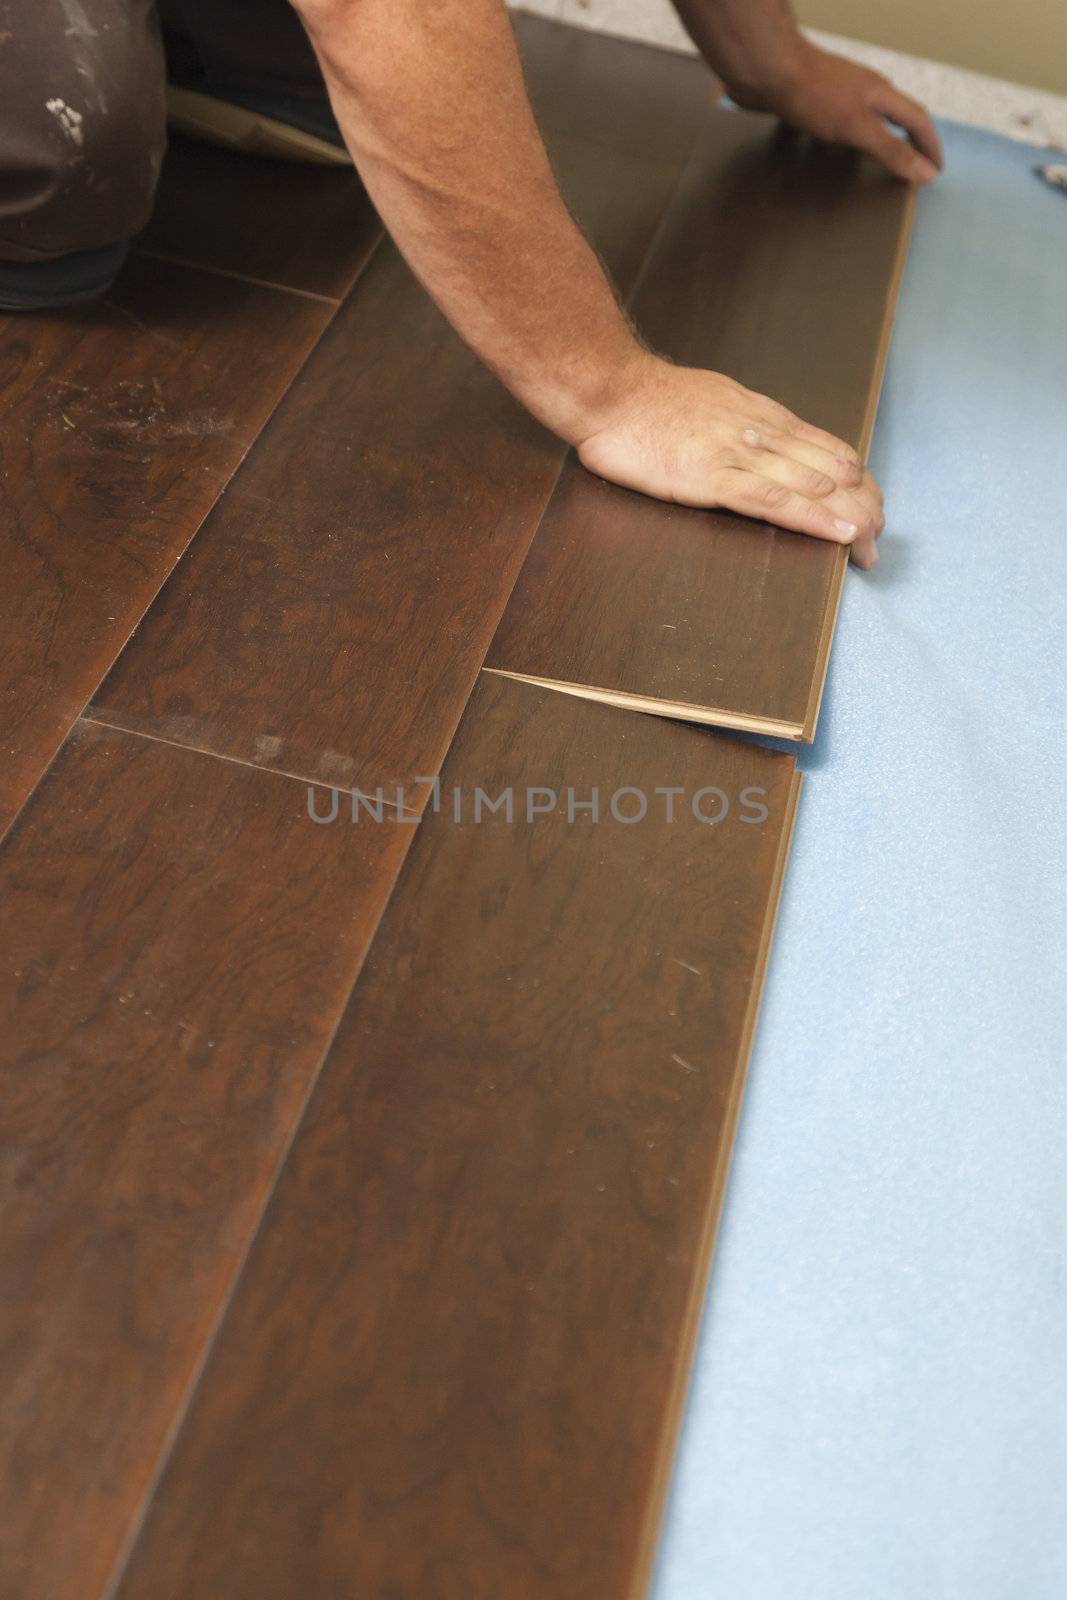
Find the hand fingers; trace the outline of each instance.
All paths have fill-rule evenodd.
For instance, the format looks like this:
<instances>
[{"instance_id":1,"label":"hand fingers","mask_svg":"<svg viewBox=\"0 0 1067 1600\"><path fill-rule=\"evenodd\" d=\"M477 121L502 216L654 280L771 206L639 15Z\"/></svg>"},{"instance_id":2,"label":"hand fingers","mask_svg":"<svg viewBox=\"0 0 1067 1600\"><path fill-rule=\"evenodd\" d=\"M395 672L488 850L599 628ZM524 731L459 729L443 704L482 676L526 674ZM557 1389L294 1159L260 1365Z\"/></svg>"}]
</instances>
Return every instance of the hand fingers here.
<instances>
[{"instance_id":1,"label":"hand fingers","mask_svg":"<svg viewBox=\"0 0 1067 1600\"><path fill-rule=\"evenodd\" d=\"M849 548L850 561L862 570L867 571L872 569L877 563L880 558L874 540L858 538Z\"/></svg>"},{"instance_id":2,"label":"hand fingers","mask_svg":"<svg viewBox=\"0 0 1067 1600\"><path fill-rule=\"evenodd\" d=\"M837 485L851 490L862 504L842 512L845 520L858 521L862 529L865 519L873 523L875 540L884 528L883 497L877 482L862 463L855 449L830 433L803 422L784 407L760 395L750 396L765 415L773 416L778 426L749 427L742 432L741 439L744 444L761 452L760 460L747 462L748 467L758 475L765 474L764 461L771 458L765 452L772 452L799 462L835 479Z\"/></svg>"},{"instance_id":3,"label":"hand fingers","mask_svg":"<svg viewBox=\"0 0 1067 1600\"><path fill-rule=\"evenodd\" d=\"M814 426L797 417L785 407L760 395L747 391L753 406L752 414L756 425L763 431L779 432L806 443L817 446L831 455L844 466L863 471L863 464L855 448L825 430Z\"/></svg>"},{"instance_id":4,"label":"hand fingers","mask_svg":"<svg viewBox=\"0 0 1067 1600\"><path fill-rule=\"evenodd\" d=\"M744 431L741 436L742 442L751 448L765 450L783 455L829 476L836 482L847 487L858 487L869 477L857 460L845 459L821 444L812 441L798 433L790 433L773 428L751 428Z\"/></svg>"},{"instance_id":5,"label":"hand fingers","mask_svg":"<svg viewBox=\"0 0 1067 1600\"><path fill-rule=\"evenodd\" d=\"M874 496L881 507L884 497L876 481L853 448L825 431L804 423L779 406L777 410L785 420L785 428L766 427L746 429L741 436L743 442L751 446L768 448L801 461L833 476L837 482L847 487L854 487Z\"/></svg>"},{"instance_id":6,"label":"hand fingers","mask_svg":"<svg viewBox=\"0 0 1067 1600\"><path fill-rule=\"evenodd\" d=\"M878 95L872 98L871 107L906 132L913 146L940 170L944 163L941 141L931 117L923 106L898 90L891 83L886 83Z\"/></svg>"},{"instance_id":7,"label":"hand fingers","mask_svg":"<svg viewBox=\"0 0 1067 1600\"><path fill-rule=\"evenodd\" d=\"M864 526L841 514L832 497L811 499L782 483L739 468L727 468L717 471L713 484L715 503L738 513L773 523L784 528L843 544L853 545L860 541L860 564L876 560L873 525Z\"/></svg>"},{"instance_id":8,"label":"hand fingers","mask_svg":"<svg viewBox=\"0 0 1067 1600\"><path fill-rule=\"evenodd\" d=\"M790 455L780 454L771 449L750 449L739 453L729 464L782 485L808 499L824 500L837 517L856 526L864 535L869 531L876 539L884 525L881 496L872 479L869 486L863 482L852 488L842 486L831 474L812 467Z\"/></svg>"},{"instance_id":9,"label":"hand fingers","mask_svg":"<svg viewBox=\"0 0 1067 1600\"><path fill-rule=\"evenodd\" d=\"M894 175L906 181L925 184L937 177L938 169L932 160L920 152L909 142L894 135L875 111L863 116L851 133L851 140L857 147L866 151L879 160Z\"/></svg>"},{"instance_id":10,"label":"hand fingers","mask_svg":"<svg viewBox=\"0 0 1067 1600\"><path fill-rule=\"evenodd\" d=\"M824 499L838 491L839 485L833 476L788 456L769 450L750 449L743 452L738 452L733 464L738 468L756 476L772 480L809 499Z\"/></svg>"}]
</instances>

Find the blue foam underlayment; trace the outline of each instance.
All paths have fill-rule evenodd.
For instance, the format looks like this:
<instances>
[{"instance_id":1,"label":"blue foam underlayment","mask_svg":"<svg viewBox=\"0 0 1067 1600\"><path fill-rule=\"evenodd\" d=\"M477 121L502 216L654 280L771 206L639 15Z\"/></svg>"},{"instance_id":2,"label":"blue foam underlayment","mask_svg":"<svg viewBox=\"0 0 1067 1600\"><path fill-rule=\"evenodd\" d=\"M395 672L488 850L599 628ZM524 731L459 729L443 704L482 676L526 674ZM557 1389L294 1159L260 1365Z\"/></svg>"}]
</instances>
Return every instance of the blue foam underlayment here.
<instances>
[{"instance_id":1,"label":"blue foam underlayment","mask_svg":"<svg viewBox=\"0 0 1067 1600\"><path fill-rule=\"evenodd\" d=\"M654 1600L1063 1600L1067 1595L1067 569L1067 198L1031 174L1040 153L974 130L945 125L947 172L920 201L871 459L890 512L878 569L848 579L817 741L805 758L806 780L653 1591Z\"/></svg>"}]
</instances>

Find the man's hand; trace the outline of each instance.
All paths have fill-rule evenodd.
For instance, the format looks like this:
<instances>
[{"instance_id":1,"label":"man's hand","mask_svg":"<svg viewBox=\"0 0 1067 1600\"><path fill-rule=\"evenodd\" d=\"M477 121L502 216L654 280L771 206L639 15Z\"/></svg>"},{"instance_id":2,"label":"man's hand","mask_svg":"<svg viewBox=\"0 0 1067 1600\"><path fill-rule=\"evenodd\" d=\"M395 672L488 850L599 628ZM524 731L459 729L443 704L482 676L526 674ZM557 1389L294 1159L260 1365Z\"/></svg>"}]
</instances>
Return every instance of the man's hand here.
<instances>
[{"instance_id":1,"label":"man's hand","mask_svg":"<svg viewBox=\"0 0 1067 1600\"><path fill-rule=\"evenodd\" d=\"M771 110L790 125L819 139L844 143L868 152L899 178L925 185L937 177L943 161L940 139L928 112L877 72L820 49L799 35L787 66L762 86L727 88L737 102L748 109ZM890 131L889 123L907 136L902 139Z\"/></svg>"},{"instance_id":2,"label":"man's hand","mask_svg":"<svg viewBox=\"0 0 1067 1600\"><path fill-rule=\"evenodd\" d=\"M597 428L578 441L579 458L589 470L618 483L665 500L696 507L720 507L848 546L853 560L865 570L877 562L876 541L884 525L881 492L852 449L834 436L801 421L782 406L717 373L677 367L644 353L627 386L626 399L598 421Z\"/></svg>"},{"instance_id":3,"label":"man's hand","mask_svg":"<svg viewBox=\"0 0 1067 1600\"><path fill-rule=\"evenodd\" d=\"M721 79L734 102L747 109L771 111L794 127L820 139L848 144L872 154L899 178L922 184L932 181L943 163L940 141L928 113L879 74L816 47L799 30L789 0L674 0L675 9L704 58ZM890 123L906 136L901 139L890 131Z\"/></svg>"},{"instance_id":4,"label":"man's hand","mask_svg":"<svg viewBox=\"0 0 1067 1600\"><path fill-rule=\"evenodd\" d=\"M571 444L589 469L638 491L695 506L725 508L849 545L859 565L870 566L882 520L879 492L846 444L802 423L777 404L715 373L677 368L642 349L597 260L562 201L527 98L513 35L501 0L293 0L319 57L335 114L366 187L397 244L455 328L530 411ZM751 54L765 65L779 55L760 37ZM744 17L760 14L756 0L715 0L738 5Z\"/></svg>"}]
</instances>

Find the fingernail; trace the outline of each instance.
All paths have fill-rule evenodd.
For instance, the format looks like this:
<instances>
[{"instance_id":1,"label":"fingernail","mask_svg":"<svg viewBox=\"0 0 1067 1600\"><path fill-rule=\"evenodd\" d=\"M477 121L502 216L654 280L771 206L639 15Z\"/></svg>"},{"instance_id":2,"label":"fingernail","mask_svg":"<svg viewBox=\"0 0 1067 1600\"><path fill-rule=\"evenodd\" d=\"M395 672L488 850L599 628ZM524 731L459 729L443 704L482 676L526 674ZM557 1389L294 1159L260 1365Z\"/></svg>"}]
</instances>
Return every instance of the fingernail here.
<instances>
[{"instance_id":1,"label":"fingernail","mask_svg":"<svg viewBox=\"0 0 1067 1600\"><path fill-rule=\"evenodd\" d=\"M834 525L837 531L848 538L855 538L858 533L858 525L852 523L842 519L834 518Z\"/></svg>"},{"instance_id":2,"label":"fingernail","mask_svg":"<svg viewBox=\"0 0 1067 1600\"><path fill-rule=\"evenodd\" d=\"M938 169L934 163L927 158L919 156L914 159L912 166L913 176L916 182L923 183L928 183L938 176Z\"/></svg>"}]
</instances>

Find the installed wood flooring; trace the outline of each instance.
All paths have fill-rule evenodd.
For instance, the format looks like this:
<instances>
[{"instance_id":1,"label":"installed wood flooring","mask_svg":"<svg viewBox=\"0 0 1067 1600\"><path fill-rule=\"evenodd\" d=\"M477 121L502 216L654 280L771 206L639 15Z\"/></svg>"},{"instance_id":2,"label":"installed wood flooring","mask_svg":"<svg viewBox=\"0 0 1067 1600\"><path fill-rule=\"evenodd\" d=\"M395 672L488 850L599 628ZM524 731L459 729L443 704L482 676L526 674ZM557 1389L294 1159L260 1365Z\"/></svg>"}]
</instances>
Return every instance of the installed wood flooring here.
<instances>
[{"instance_id":1,"label":"installed wood flooring","mask_svg":"<svg viewBox=\"0 0 1067 1600\"><path fill-rule=\"evenodd\" d=\"M176 140L154 220L112 295L94 310L0 322L6 619L0 650L0 1080L5 1107L0 1430L0 1594L21 1600L327 1595L354 1600L634 1599L647 1583L799 790L793 758L715 732L600 705L481 670L486 660L536 677L557 624L581 629L582 571L559 556L579 525L610 584L623 643L677 602L624 545L645 517L661 555L737 547L742 535L589 481L462 347L398 258L351 173L275 169ZM888 288L879 276L903 203L860 170L798 156L751 119L712 112L703 69L680 58L521 17L517 22L532 96L569 201L654 340L690 360L725 347L750 383L764 370L758 320L693 220L701 202L770 283L761 229L787 218L779 266L814 288L805 227L831 222L883 299L859 295L864 349L818 419L847 432L876 381ZM796 648L834 577L812 543L755 529L775 584L796 578ZM716 622L705 560L685 649ZM761 628L763 614L739 578L730 615ZM846 220L832 197L839 182L856 203ZM769 667L745 693L777 687Z\"/></svg>"}]
</instances>

